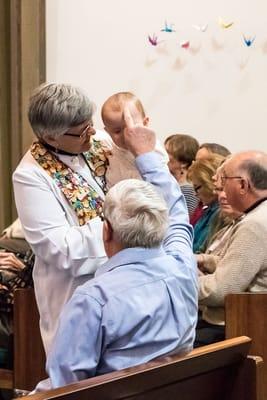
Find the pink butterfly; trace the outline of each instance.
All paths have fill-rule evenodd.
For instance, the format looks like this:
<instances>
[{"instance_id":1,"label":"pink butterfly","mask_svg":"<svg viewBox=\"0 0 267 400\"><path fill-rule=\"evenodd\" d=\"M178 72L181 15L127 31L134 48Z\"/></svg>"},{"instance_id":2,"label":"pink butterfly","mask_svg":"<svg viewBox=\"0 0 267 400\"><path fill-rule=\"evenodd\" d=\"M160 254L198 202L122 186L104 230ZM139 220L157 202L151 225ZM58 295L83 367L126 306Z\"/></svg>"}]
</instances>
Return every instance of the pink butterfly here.
<instances>
[{"instance_id":1,"label":"pink butterfly","mask_svg":"<svg viewBox=\"0 0 267 400\"><path fill-rule=\"evenodd\" d=\"M148 35L148 39L151 45L153 46L157 46L159 43L158 38L155 34L154 32L152 36Z\"/></svg>"},{"instance_id":2,"label":"pink butterfly","mask_svg":"<svg viewBox=\"0 0 267 400\"><path fill-rule=\"evenodd\" d=\"M190 45L190 41L183 41L185 42L181 42L180 45L181 47L185 49L189 49Z\"/></svg>"}]
</instances>

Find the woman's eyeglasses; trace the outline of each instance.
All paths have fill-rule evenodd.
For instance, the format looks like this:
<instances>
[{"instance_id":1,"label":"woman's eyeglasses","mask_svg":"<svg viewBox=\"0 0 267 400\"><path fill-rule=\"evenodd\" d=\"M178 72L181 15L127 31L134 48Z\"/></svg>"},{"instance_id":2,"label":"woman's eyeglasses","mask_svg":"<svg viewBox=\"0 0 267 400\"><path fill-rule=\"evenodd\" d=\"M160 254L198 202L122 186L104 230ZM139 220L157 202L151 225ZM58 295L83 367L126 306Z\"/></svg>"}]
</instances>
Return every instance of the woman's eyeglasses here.
<instances>
[{"instance_id":1,"label":"woman's eyeglasses","mask_svg":"<svg viewBox=\"0 0 267 400\"><path fill-rule=\"evenodd\" d=\"M82 131L81 134L76 134L67 132L63 135L66 136L70 136L75 137L81 139L85 137L88 133L89 130L93 128L93 123L92 121L88 123Z\"/></svg>"}]
</instances>

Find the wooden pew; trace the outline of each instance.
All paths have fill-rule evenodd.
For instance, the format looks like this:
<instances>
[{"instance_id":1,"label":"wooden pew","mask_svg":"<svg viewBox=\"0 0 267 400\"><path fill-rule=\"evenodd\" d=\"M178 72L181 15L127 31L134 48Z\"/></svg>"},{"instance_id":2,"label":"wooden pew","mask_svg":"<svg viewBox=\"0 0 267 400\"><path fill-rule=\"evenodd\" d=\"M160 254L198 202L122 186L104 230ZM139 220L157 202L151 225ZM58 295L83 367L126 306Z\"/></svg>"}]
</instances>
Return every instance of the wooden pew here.
<instances>
[{"instance_id":1,"label":"wooden pew","mask_svg":"<svg viewBox=\"0 0 267 400\"><path fill-rule=\"evenodd\" d=\"M227 296L226 295L225 304L226 338L231 338L242 335L247 335L252 339L252 343L250 351L251 354L256 354L262 357L264 362L263 370L264 378L263 384L264 388L264 398L267 398L267 292L262 292L260 293L245 293L231 294Z\"/></svg>"},{"instance_id":2,"label":"wooden pew","mask_svg":"<svg viewBox=\"0 0 267 400\"><path fill-rule=\"evenodd\" d=\"M45 355L41 338L39 326L39 315L33 289L28 288L16 290L14 296L14 353L13 370L8 370L0 369L0 388L5 389L15 389L32 390L38 382L46 377L45 370Z\"/></svg>"},{"instance_id":3,"label":"wooden pew","mask_svg":"<svg viewBox=\"0 0 267 400\"><path fill-rule=\"evenodd\" d=\"M183 400L224 400L263 400L261 389L262 358L247 356L251 340L247 337L239 337L196 349L186 356L175 356L163 357L145 364L78 382L64 387L25 397L24 400L43 400L47 399L64 400L115 400L119 399L146 400L178 399Z\"/></svg>"}]
</instances>

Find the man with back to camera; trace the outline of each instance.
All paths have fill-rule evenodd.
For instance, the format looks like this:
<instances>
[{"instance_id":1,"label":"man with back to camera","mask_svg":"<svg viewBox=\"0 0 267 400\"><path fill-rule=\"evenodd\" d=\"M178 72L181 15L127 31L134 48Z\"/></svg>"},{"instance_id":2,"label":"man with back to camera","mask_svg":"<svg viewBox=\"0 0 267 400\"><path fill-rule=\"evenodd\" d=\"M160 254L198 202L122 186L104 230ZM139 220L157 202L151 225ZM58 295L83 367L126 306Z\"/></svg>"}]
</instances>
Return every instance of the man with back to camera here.
<instances>
[{"instance_id":1,"label":"man with back to camera","mask_svg":"<svg viewBox=\"0 0 267 400\"><path fill-rule=\"evenodd\" d=\"M95 277L76 289L72 297L62 311L57 333L47 360L47 371L51 380L49 387L55 387L143 363L160 356L171 353L185 353L192 349L197 318L197 278L195 262L192 251L192 228L189 224L186 205L177 182L169 174L167 167L163 167L157 154L153 152L155 144L155 133L146 127L133 124L130 112L127 108L124 113L126 127L124 133L127 144L136 158L136 164L143 178L151 183L138 180L129 180L121 181L108 192L104 205L104 218L103 237L105 249L109 260L97 270ZM49 388L44 383L40 383L36 390L43 390Z\"/></svg>"}]
</instances>

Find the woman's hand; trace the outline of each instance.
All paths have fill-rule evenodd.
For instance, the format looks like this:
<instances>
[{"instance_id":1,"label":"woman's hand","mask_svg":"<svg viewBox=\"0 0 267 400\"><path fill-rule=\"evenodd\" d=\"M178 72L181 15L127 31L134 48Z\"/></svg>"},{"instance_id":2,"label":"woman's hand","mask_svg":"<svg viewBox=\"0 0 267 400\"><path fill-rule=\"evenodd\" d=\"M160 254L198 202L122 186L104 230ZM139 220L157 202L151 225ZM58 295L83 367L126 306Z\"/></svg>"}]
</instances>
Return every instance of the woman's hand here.
<instances>
[{"instance_id":1,"label":"woman's hand","mask_svg":"<svg viewBox=\"0 0 267 400\"><path fill-rule=\"evenodd\" d=\"M200 276L204 275L206 271L205 272L204 260L204 256L201 254L195 254L196 259L198 268L198 276Z\"/></svg>"},{"instance_id":2,"label":"woman's hand","mask_svg":"<svg viewBox=\"0 0 267 400\"><path fill-rule=\"evenodd\" d=\"M196 259L197 263L198 269L203 272L207 272L206 271L204 263L204 255L202 254L195 254Z\"/></svg>"},{"instance_id":3,"label":"woman's hand","mask_svg":"<svg viewBox=\"0 0 267 400\"><path fill-rule=\"evenodd\" d=\"M0 290L3 290L8 291L8 289L5 285L1 284L0 285Z\"/></svg>"},{"instance_id":4,"label":"woman's hand","mask_svg":"<svg viewBox=\"0 0 267 400\"><path fill-rule=\"evenodd\" d=\"M19 260L13 253L5 252L0 252L0 266L3 268L12 268L16 270L20 270L24 268L25 266L22 261Z\"/></svg>"}]
</instances>

